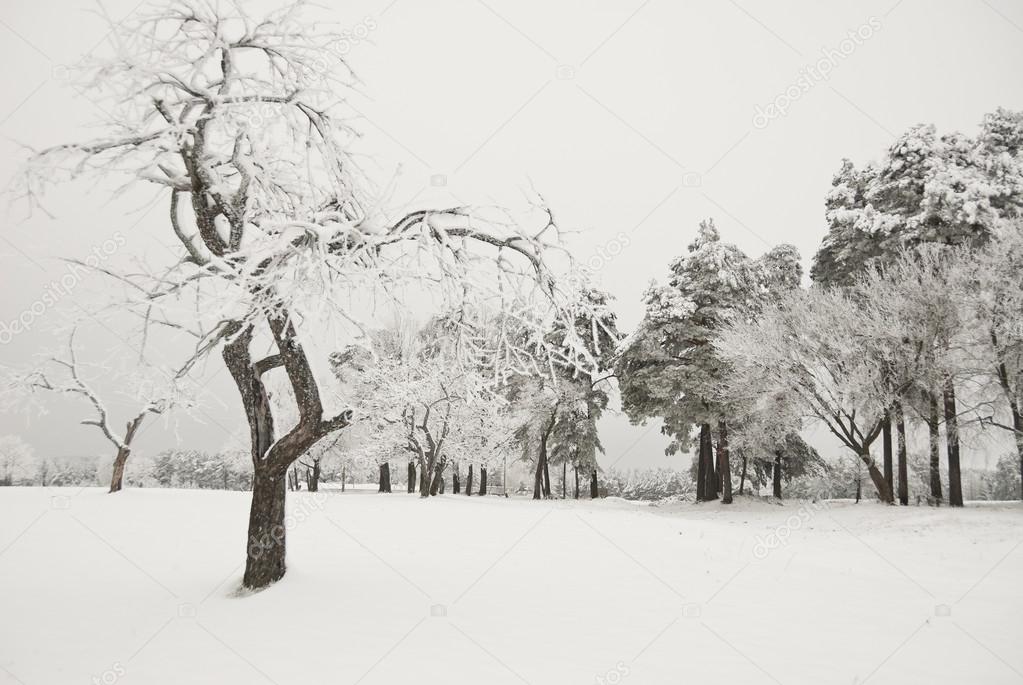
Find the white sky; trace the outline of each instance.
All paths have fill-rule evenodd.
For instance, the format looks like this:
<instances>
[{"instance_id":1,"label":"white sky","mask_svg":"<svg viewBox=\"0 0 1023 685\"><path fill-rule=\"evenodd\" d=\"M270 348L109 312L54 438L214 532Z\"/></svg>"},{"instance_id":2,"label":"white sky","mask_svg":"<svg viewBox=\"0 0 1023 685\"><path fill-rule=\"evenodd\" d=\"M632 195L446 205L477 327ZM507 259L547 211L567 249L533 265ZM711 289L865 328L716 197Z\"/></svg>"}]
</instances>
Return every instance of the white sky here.
<instances>
[{"instance_id":1,"label":"white sky","mask_svg":"<svg viewBox=\"0 0 1023 685\"><path fill-rule=\"evenodd\" d=\"M664 278L669 260L683 252L701 218L714 217L725 238L754 256L779 241L795 243L808 263L824 233L823 198L843 156L861 162L879 155L897 133L918 122L933 122L941 130L973 131L984 113L1000 106L1023 109L1023 5L1007 0L890 0L849 3L798 1L517 0L360 0L325 3L340 26L354 31L363 21L374 26L349 57L366 86L352 104L361 114L362 150L374 153L372 172L385 181L400 166L396 203L509 198L530 182L545 195L564 227L582 229L573 248L584 262L623 232L629 244L599 270L599 282L615 296L623 330L632 328L641 315L640 294L652 278ZM6 0L0 8L0 59L6 66L0 98L0 176L9 179L23 153L16 143L43 146L86 135L83 125L103 120L104 112L69 88L64 69L101 44L106 31L100 18L63 0ZM81 257L119 229L129 238L128 252L167 258L154 236L169 242L164 202L145 214L153 194L141 191L108 204L100 191L79 185L53 196L54 218L5 216L0 237L0 323L17 318L65 268L54 257ZM183 422L176 436L156 424L142 433L137 450L158 451L178 440L185 445L216 449L243 423L234 390L214 358L207 377L211 397L205 425ZM52 414L27 426L23 415L0 416L0 433L21 433L43 454L108 453L94 429L75 425L84 415L80 404L54 402ZM689 459L664 457L656 427L633 428L621 417L608 420L601 435L609 452L602 462L625 467L664 464L686 467ZM779 96L811 65L874 17L877 30L791 105L787 114L757 129L753 113ZM33 354L58 342L45 327L90 298L85 284L0 351L0 365L24 365ZM98 327L83 338L83 355L98 360L132 353L121 339ZM137 8L135 0L104 2L111 17L123 18ZM445 176L444 188L430 181Z\"/></svg>"}]
</instances>

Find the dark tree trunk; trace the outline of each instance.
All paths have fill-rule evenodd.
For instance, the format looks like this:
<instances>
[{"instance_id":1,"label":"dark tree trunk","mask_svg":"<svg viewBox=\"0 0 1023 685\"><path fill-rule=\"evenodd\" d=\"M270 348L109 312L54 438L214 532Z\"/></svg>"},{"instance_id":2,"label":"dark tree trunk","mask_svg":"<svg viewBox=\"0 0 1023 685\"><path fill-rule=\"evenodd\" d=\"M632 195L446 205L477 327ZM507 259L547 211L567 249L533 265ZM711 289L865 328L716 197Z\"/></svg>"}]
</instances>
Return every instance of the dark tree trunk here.
<instances>
[{"instance_id":1,"label":"dark tree trunk","mask_svg":"<svg viewBox=\"0 0 1023 685\"><path fill-rule=\"evenodd\" d=\"M262 588L282 578L285 573L285 501L286 495L285 490L284 473L274 472L267 464L255 469L249 523L247 553L247 561L243 581L244 586L250 588Z\"/></svg>"},{"instance_id":2,"label":"dark tree trunk","mask_svg":"<svg viewBox=\"0 0 1023 685\"><path fill-rule=\"evenodd\" d=\"M747 457L744 456L742 459L742 464L739 489L738 491L739 495L744 495L744 486L747 475Z\"/></svg>"},{"instance_id":3,"label":"dark tree trunk","mask_svg":"<svg viewBox=\"0 0 1023 685\"><path fill-rule=\"evenodd\" d=\"M390 477L389 462L384 462L379 465L379 476L378 493L391 493L391 484Z\"/></svg>"},{"instance_id":4,"label":"dark tree trunk","mask_svg":"<svg viewBox=\"0 0 1023 685\"><path fill-rule=\"evenodd\" d=\"M468 497L472 495L474 468L472 463L470 463L468 469L467 479L465 492Z\"/></svg>"},{"instance_id":5,"label":"dark tree trunk","mask_svg":"<svg viewBox=\"0 0 1023 685\"><path fill-rule=\"evenodd\" d=\"M420 474L419 479L419 490L421 498L426 498L430 496L431 480L431 469L430 462L429 460L424 463L421 463L419 467Z\"/></svg>"},{"instance_id":6,"label":"dark tree trunk","mask_svg":"<svg viewBox=\"0 0 1023 685\"><path fill-rule=\"evenodd\" d=\"M457 463L453 464L452 479L452 494L460 494L460 485L459 472Z\"/></svg>"},{"instance_id":7,"label":"dark tree trunk","mask_svg":"<svg viewBox=\"0 0 1023 685\"><path fill-rule=\"evenodd\" d=\"M711 428L709 424L700 424L700 434L698 468L698 478L697 501L709 501L717 499L717 484L714 469L714 459Z\"/></svg>"},{"instance_id":8,"label":"dark tree trunk","mask_svg":"<svg viewBox=\"0 0 1023 685\"><path fill-rule=\"evenodd\" d=\"M308 471L307 480L307 488L309 492L318 492L318 485L321 475L321 468L319 459L313 461L312 468Z\"/></svg>"},{"instance_id":9,"label":"dark tree trunk","mask_svg":"<svg viewBox=\"0 0 1023 685\"><path fill-rule=\"evenodd\" d=\"M123 445L118 450L114 461L109 492L112 493L120 491L123 485L123 477L126 464L131 452L133 440L137 431L145 417L143 412L127 423Z\"/></svg>"},{"instance_id":10,"label":"dark tree trunk","mask_svg":"<svg viewBox=\"0 0 1023 685\"><path fill-rule=\"evenodd\" d=\"M929 458L930 494L936 504L940 504L943 498L940 474L940 446L938 405L936 397L932 394L930 398L930 416L927 422L929 435Z\"/></svg>"},{"instance_id":11,"label":"dark tree trunk","mask_svg":"<svg viewBox=\"0 0 1023 685\"><path fill-rule=\"evenodd\" d=\"M122 487L123 476L126 462L130 454L130 448L124 447L118 449L113 465L113 469L110 486L109 493L114 493L120 491Z\"/></svg>"},{"instance_id":12,"label":"dark tree trunk","mask_svg":"<svg viewBox=\"0 0 1023 685\"><path fill-rule=\"evenodd\" d=\"M893 500L892 490L890 489L882 471L878 469L870 454L868 446L861 455L861 459L867 467L868 473L877 491L880 501L891 504Z\"/></svg>"},{"instance_id":13,"label":"dark tree trunk","mask_svg":"<svg viewBox=\"0 0 1023 685\"><path fill-rule=\"evenodd\" d=\"M894 405L894 410L896 426L897 442L898 474L898 497L900 505L907 506L909 502L908 487L908 471L907 448L906 430L903 406L898 400Z\"/></svg>"},{"instance_id":14,"label":"dark tree trunk","mask_svg":"<svg viewBox=\"0 0 1023 685\"><path fill-rule=\"evenodd\" d=\"M480 466L480 482L479 495L483 496L487 494L487 488L488 484L487 479L488 474L486 466Z\"/></svg>"},{"instance_id":15,"label":"dark tree trunk","mask_svg":"<svg viewBox=\"0 0 1023 685\"><path fill-rule=\"evenodd\" d=\"M443 471L444 467L443 463L438 462L435 468L434 476L431 484L429 488L429 496L436 496L440 490L440 488L443 478Z\"/></svg>"},{"instance_id":16,"label":"dark tree trunk","mask_svg":"<svg viewBox=\"0 0 1023 685\"><path fill-rule=\"evenodd\" d=\"M727 425L725 421L719 421L718 426L718 469L719 477L722 487L722 504L731 504L733 500L731 479L730 460Z\"/></svg>"},{"instance_id":17,"label":"dark tree trunk","mask_svg":"<svg viewBox=\"0 0 1023 685\"><path fill-rule=\"evenodd\" d=\"M596 469L591 470L590 491L591 499L597 499L599 496L599 491L597 471Z\"/></svg>"},{"instance_id":18,"label":"dark tree trunk","mask_svg":"<svg viewBox=\"0 0 1023 685\"><path fill-rule=\"evenodd\" d=\"M562 480L562 499L567 499L567 462L563 461Z\"/></svg>"},{"instance_id":19,"label":"dark tree trunk","mask_svg":"<svg viewBox=\"0 0 1023 685\"><path fill-rule=\"evenodd\" d=\"M963 507L963 500L960 463L960 443L958 427L957 409L954 382L950 377L945 383L943 393L948 465L949 495L949 506Z\"/></svg>"},{"instance_id":20,"label":"dark tree trunk","mask_svg":"<svg viewBox=\"0 0 1023 685\"><path fill-rule=\"evenodd\" d=\"M774 498L782 499L782 455L780 451L775 451L775 459L772 466L773 494Z\"/></svg>"},{"instance_id":21,"label":"dark tree trunk","mask_svg":"<svg viewBox=\"0 0 1023 685\"><path fill-rule=\"evenodd\" d=\"M579 482L579 473L578 464L574 464L574 499L578 500L580 495Z\"/></svg>"},{"instance_id":22,"label":"dark tree trunk","mask_svg":"<svg viewBox=\"0 0 1023 685\"><path fill-rule=\"evenodd\" d=\"M886 410L882 422L882 440L883 462L883 476L888 488L888 492L894 492L893 457L893 443L891 417L890 412Z\"/></svg>"},{"instance_id":23,"label":"dark tree trunk","mask_svg":"<svg viewBox=\"0 0 1023 685\"><path fill-rule=\"evenodd\" d=\"M414 461L408 461L407 474L407 493L414 493L416 488L416 467Z\"/></svg>"}]
</instances>

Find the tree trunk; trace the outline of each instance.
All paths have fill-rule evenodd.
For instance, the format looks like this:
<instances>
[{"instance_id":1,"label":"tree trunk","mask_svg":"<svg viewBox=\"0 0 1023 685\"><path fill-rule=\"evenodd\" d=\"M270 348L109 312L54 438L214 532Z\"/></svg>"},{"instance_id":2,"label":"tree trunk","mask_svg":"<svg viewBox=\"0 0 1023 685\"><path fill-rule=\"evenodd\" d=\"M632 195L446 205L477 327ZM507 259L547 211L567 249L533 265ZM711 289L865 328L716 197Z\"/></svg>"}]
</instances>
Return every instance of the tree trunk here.
<instances>
[{"instance_id":1,"label":"tree trunk","mask_svg":"<svg viewBox=\"0 0 1023 685\"><path fill-rule=\"evenodd\" d=\"M122 487L123 476L126 462L130 454L130 448L124 447L118 449L113 465L113 469L110 486L109 493L114 493L120 491Z\"/></svg>"},{"instance_id":2,"label":"tree trunk","mask_svg":"<svg viewBox=\"0 0 1023 685\"><path fill-rule=\"evenodd\" d=\"M780 451L776 451L772 469L773 491L773 496L778 499L782 499L782 455Z\"/></svg>"},{"instance_id":3,"label":"tree trunk","mask_svg":"<svg viewBox=\"0 0 1023 685\"><path fill-rule=\"evenodd\" d=\"M410 460L408 463L407 472L407 493L414 493L416 488L416 467L414 461Z\"/></svg>"},{"instance_id":4,"label":"tree trunk","mask_svg":"<svg viewBox=\"0 0 1023 685\"><path fill-rule=\"evenodd\" d=\"M714 468L714 460L711 428L709 424L705 423L700 425L699 459L698 464L698 480L697 501L709 501L717 499L717 483Z\"/></svg>"},{"instance_id":5,"label":"tree trunk","mask_svg":"<svg viewBox=\"0 0 1023 685\"><path fill-rule=\"evenodd\" d=\"M254 477L248 531L247 559L243 582L245 587L254 589L264 587L282 578L285 573L285 501L286 497L284 473L274 472L264 464L255 470Z\"/></svg>"},{"instance_id":6,"label":"tree trunk","mask_svg":"<svg viewBox=\"0 0 1023 685\"><path fill-rule=\"evenodd\" d=\"M929 465L930 487L930 494L936 503L940 504L943 497L940 476L940 445L938 404L935 396L931 393L930 400L930 417L928 421L930 460Z\"/></svg>"},{"instance_id":7,"label":"tree trunk","mask_svg":"<svg viewBox=\"0 0 1023 685\"><path fill-rule=\"evenodd\" d=\"M567 499L567 462L563 460L562 483L562 499Z\"/></svg>"},{"instance_id":8,"label":"tree trunk","mask_svg":"<svg viewBox=\"0 0 1023 685\"><path fill-rule=\"evenodd\" d=\"M888 488L888 492L894 492L893 459L893 443L891 417L890 412L886 409L882 422L882 441L883 463L883 476L886 482Z\"/></svg>"},{"instance_id":9,"label":"tree trunk","mask_svg":"<svg viewBox=\"0 0 1023 685\"><path fill-rule=\"evenodd\" d=\"M898 497L900 505L907 506L909 502L908 487L908 470L907 449L906 428L903 407L901 402L897 401L894 405L894 409L896 425L897 441L898 475Z\"/></svg>"},{"instance_id":10,"label":"tree trunk","mask_svg":"<svg viewBox=\"0 0 1023 685\"><path fill-rule=\"evenodd\" d=\"M444 464L439 461L436 465L432 482L429 487L429 496L436 496L439 492L443 475Z\"/></svg>"},{"instance_id":11,"label":"tree trunk","mask_svg":"<svg viewBox=\"0 0 1023 685\"><path fill-rule=\"evenodd\" d=\"M881 470L877 468L870 454L869 448L866 448L861 455L861 460L867 467L868 473L877 491L879 497L881 501L889 504L893 503L893 499L892 492Z\"/></svg>"},{"instance_id":12,"label":"tree trunk","mask_svg":"<svg viewBox=\"0 0 1023 685\"><path fill-rule=\"evenodd\" d=\"M421 498L426 498L430 496L431 478L430 474L431 470L428 462L424 464L420 464L419 471L419 490Z\"/></svg>"},{"instance_id":13,"label":"tree trunk","mask_svg":"<svg viewBox=\"0 0 1023 685\"><path fill-rule=\"evenodd\" d=\"M598 483L597 470L594 468L591 472L590 491L591 499L597 499L599 496L599 490Z\"/></svg>"},{"instance_id":14,"label":"tree trunk","mask_svg":"<svg viewBox=\"0 0 1023 685\"><path fill-rule=\"evenodd\" d=\"M579 473L578 464L574 464L574 499L578 500L580 491L579 486Z\"/></svg>"},{"instance_id":15,"label":"tree trunk","mask_svg":"<svg viewBox=\"0 0 1023 685\"><path fill-rule=\"evenodd\" d=\"M739 496L744 494L744 484L746 479L747 473L747 457L744 456L742 459L742 464L740 480L740 484L738 492Z\"/></svg>"},{"instance_id":16,"label":"tree trunk","mask_svg":"<svg viewBox=\"0 0 1023 685\"><path fill-rule=\"evenodd\" d=\"M309 473L307 480L307 488L309 492L318 492L318 485L321 474L321 469L320 462L318 459L313 461L313 466Z\"/></svg>"},{"instance_id":17,"label":"tree trunk","mask_svg":"<svg viewBox=\"0 0 1023 685\"><path fill-rule=\"evenodd\" d=\"M468 472L465 492L467 496L472 496L473 480L473 465L470 461Z\"/></svg>"},{"instance_id":18,"label":"tree trunk","mask_svg":"<svg viewBox=\"0 0 1023 685\"><path fill-rule=\"evenodd\" d=\"M384 462L379 465L379 474L378 493L391 493L391 486L390 477L389 462Z\"/></svg>"},{"instance_id":19,"label":"tree trunk","mask_svg":"<svg viewBox=\"0 0 1023 685\"><path fill-rule=\"evenodd\" d=\"M452 479L453 477L452 486L452 494L460 494L460 484L458 464L454 462L453 466Z\"/></svg>"},{"instance_id":20,"label":"tree trunk","mask_svg":"<svg viewBox=\"0 0 1023 685\"><path fill-rule=\"evenodd\" d=\"M343 494L346 489L347 473L347 469L346 465L342 465L341 476L341 490Z\"/></svg>"},{"instance_id":21,"label":"tree trunk","mask_svg":"<svg viewBox=\"0 0 1023 685\"><path fill-rule=\"evenodd\" d=\"M483 496L487 494L487 468L484 466L480 466L480 482L479 495Z\"/></svg>"},{"instance_id":22,"label":"tree trunk","mask_svg":"<svg viewBox=\"0 0 1023 685\"><path fill-rule=\"evenodd\" d=\"M945 381L943 393L948 465L949 495L949 506L963 507L960 461L960 442L958 430L958 420L954 381L950 378Z\"/></svg>"},{"instance_id":23,"label":"tree trunk","mask_svg":"<svg viewBox=\"0 0 1023 685\"><path fill-rule=\"evenodd\" d=\"M731 504L733 500L731 479L730 460L727 425L725 421L719 421L718 426L718 471L722 488L722 504Z\"/></svg>"}]
</instances>

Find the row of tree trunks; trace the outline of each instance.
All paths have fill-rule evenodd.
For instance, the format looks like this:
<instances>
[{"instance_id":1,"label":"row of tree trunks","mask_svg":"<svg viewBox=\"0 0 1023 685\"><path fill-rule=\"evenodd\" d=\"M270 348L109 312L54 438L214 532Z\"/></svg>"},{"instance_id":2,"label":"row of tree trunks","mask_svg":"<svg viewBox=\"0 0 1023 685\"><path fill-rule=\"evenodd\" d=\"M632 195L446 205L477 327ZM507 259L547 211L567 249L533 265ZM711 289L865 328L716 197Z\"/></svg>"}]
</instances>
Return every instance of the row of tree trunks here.
<instances>
[{"instance_id":1,"label":"row of tree trunks","mask_svg":"<svg viewBox=\"0 0 1023 685\"><path fill-rule=\"evenodd\" d=\"M389 462L384 462L379 465L379 479L378 492L383 493L392 493L391 487Z\"/></svg>"}]
</instances>

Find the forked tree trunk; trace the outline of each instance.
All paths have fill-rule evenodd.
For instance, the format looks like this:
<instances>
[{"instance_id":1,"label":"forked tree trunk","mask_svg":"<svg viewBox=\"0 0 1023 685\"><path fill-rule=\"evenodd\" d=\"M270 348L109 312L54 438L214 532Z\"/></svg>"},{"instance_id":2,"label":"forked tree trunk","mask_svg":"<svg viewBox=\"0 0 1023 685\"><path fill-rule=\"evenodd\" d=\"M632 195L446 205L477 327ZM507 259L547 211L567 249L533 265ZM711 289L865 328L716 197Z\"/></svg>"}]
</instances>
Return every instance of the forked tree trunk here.
<instances>
[{"instance_id":1,"label":"forked tree trunk","mask_svg":"<svg viewBox=\"0 0 1023 685\"><path fill-rule=\"evenodd\" d=\"M378 493L391 493L391 486L390 477L389 462L384 462L379 465L379 474Z\"/></svg>"},{"instance_id":2,"label":"forked tree trunk","mask_svg":"<svg viewBox=\"0 0 1023 685\"><path fill-rule=\"evenodd\" d=\"M903 407L901 402L897 401L894 405L894 410L896 426L897 444L898 476L898 497L900 505L907 506L909 502L908 487L908 470L907 447L906 428Z\"/></svg>"},{"instance_id":3,"label":"forked tree trunk","mask_svg":"<svg viewBox=\"0 0 1023 685\"><path fill-rule=\"evenodd\" d=\"M935 503L940 504L943 498L940 474L940 445L938 405L936 397L932 394L930 398L930 415L927 422L929 435L929 460L930 494Z\"/></svg>"},{"instance_id":4,"label":"forked tree trunk","mask_svg":"<svg viewBox=\"0 0 1023 685\"><path fill-rule=\"evenodd\" d=\"M744 456L742 459L742 465L741 470L740 483L738 492L739 496L744 494L744 486L747 474L747 457Z\"/></svg>"},{"instance_id":5,"label":"forked tree trunk","mask_svg":"<svg viewBox=\"0 0 1023 685\"><path fill-rule=\"evenodd\" d=\"M725 421L719 421L718 426L719 439L718 442L718 472L720 476L720 481L722 485L722 504L730 504L733 502L731 478L730 459L727 425Z\"/></svg>"},{"instance_id":6,"label":"forked tree trunk","mask_svg":"<svg viewBox=\"0 0 1023 685\"><path fill-rule=\"evenodd\" d=\"M949 506L963 507L960 459L960 442L958 428L957 406L953 379L949 378L945 382L943 393L948 465L949 497Z\"/></svg>"},{"instance_id":7,"label":"forked tree trunk","mask_svg":"<svg viewBox=\"0 0 1023 685\"><path fill-rule=\"evenodd\" d=\"M468 469L467 479L466 484L466 490L465 490L467 497L472 495L473 482L474 470L473 464L470 462Z\"/></svg>"},{"instance_id":8,"label":"forked tree trunk","mask_svg":"<svg viewBox=\"0 0 1023 685\"><path fill-rule=\"evenodd\" d=\"M488 481L487 480L488 474L486 466L480 466L480 482L479 495L483 496L487 494Z\"/></svg>"},{"instance_id":9,"label":"forked tree trunk","mask_svg":"<svg viewBox=\"0 0 1023 685\"><path fill-rule=\"evenodd\" d=\"M593 469L591 472L590 491L591 499L597 499L599 496L599 490L598 483L597 470Z\"/></svg>"},{"instance_id":10,"label":"forked tree trunk","mask_svg":"<svg viewBox=\"0 0 1023 685\"><path fill-rule=\"evenodd\" d=\"M290 466L319 440L330 433L348 426L352 415L348 412L324 421L317 386L303 349L287 319L267 318L280 354L253 363L248 346L252 339L252 328L235 328L235 337L225 344L222 355L240 393L250 431L251 454L254 468L253 489L247 540L247 556L243 584L247 589L261 589L282 578L285 571L285 519L286 479ZM284 366L300 409L298 423L281 438L275 440L274 427L268 394L261 378L263 373L278 366Z\"/></svg>"},{"instance_id":11,"label":"forked tree trunk","mask_svg":"<svg viewBox=\"0 0 1023 685\"><path fill-rule=\"evenodd\" d=\"M410 460L408 463L407 472L407 493L414 493L416 486L416 467L414 462Z\"/></svg>"},{"instance_id":12,"label":"forked tree trunk","mask_svg":"<svg viewBox=\"0 0 1023 685\"><path fill-rule=\"evenodd\" d=\"M883 476L888 488L888 492L894 492L893 457L893 442L891 416L889 411L886 410L882 422L882 442L883 464Z\"/></svg>"},{"instance_id":13,"label":"forked tree trunk","mask_svg":"<svg viewBox=\"0 0 1023 685\"><path fill-rule=\"evenodd\" d=\"M778 499L782 499L782 455L780 451L776 451L772 469L773 491L773 496Z\"/></svg>"}]
</instances>

